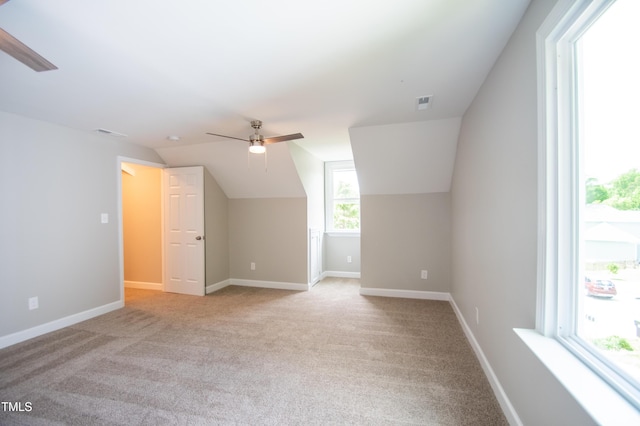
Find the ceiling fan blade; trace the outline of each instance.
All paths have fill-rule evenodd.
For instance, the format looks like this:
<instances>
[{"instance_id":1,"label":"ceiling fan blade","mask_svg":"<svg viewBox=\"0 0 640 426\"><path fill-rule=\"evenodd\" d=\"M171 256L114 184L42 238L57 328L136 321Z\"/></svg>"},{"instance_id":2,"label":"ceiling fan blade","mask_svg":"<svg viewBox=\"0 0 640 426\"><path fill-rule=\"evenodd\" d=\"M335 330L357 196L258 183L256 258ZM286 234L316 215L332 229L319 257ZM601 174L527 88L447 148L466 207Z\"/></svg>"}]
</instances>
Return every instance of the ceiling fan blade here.
<instances>
[{"instance_id":1,"label":"ceiling fan blade","mask_svg":"<svg viewBox=\"0 0 640 426\"><path fill-rule=\"evenodd\" d=\"M0 49L14 58L38 72L53 70L58 69L58 68L34 51L11 35L2 29L0 29Z\"/></svg>"},{"instance_id":2,"label":"ceiling fan blade","mask_svg":"<svg viewBox=\"0 0 640 426\"><path fill-rule=\"evenodd\" d=\"M264 143L267 144L275 143L280 142L304 138L304 136L300 133L295 133L297 134L293 134L281 136L266 138L264 139Z\"/></svg>"},{"instance_id":3,"label":"ceiling fan blade","mask_svg":"<svg viewBox=\"0 0 640 426\"><path fill-rule=\"evenodd\" d=\"M215 136L219 136L221 137L233 139L242 141L247 142L251 142L247 139L244 139L230 136L218 134L212 133L207 132L207 134Z\"/></svg>"}]
</instances>

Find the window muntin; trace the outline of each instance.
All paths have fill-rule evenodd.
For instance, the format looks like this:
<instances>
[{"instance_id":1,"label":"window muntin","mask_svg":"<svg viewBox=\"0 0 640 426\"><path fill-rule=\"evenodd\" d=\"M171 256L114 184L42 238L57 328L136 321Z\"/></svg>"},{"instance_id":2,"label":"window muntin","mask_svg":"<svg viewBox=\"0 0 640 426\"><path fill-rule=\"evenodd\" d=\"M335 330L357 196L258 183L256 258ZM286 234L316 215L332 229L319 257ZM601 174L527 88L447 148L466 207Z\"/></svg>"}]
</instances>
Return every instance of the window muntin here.
<instances>
[{"instance_id":1,"label":"window muntin","mask_svg":"<svg viewBox=\"0 0 640 426\"><path fill-rule=\"evenodd\" d=\"M328 232L360 232L360 200L359 187L355 167L353 161L341 161L339 162L329 162L325 163L325 167L326 217L326 227Z\"/></svg>"},{"instance_id":2,"label":"window muntin","mask_svg":"<svg viewBox=\"0 0 640 426\"><path fill-rule=\"evenodd\" d=\"M633 155L636 145L640 145L640 132L629 126L640 113L633 104L639 93L637 81L638 69L628 74L616 71L630 66L619 61L637 61L633 44L625 49L622 42L640 40L636 27L640 9L634 0L576 0L563 2L567 5L566 13L545 39L543 138L540 158L542 167L540 224L545 232L541 244L540 263L541 291L539 295L538 328L543 334L555 337L610 384L640 408L640 386L637 379L640 368L640 339L629 316L640 315L640 299L629 297L630 293L610 298L609 282L594 286L596 280L610 280L612 272L608 268L598 269L594 263L594 227L589 206L597 197L602 204L604 188L596 187L605 170L625 172L625 167L637 160L640 171L640 155ZM630 339L637 346L636 356L626 357L608 348ZM613 130L625 126L630 137L621 139L617 149L611 149ZM613 233L610 227L602 226L599 234ZM627 99L613 99L611 94L626 94ZM630 108L635 108L635 114L627 115ZM640 273L636 287L640 290ZM633 18L624 23L621 18Z\"/></svg>"}]
</instances>

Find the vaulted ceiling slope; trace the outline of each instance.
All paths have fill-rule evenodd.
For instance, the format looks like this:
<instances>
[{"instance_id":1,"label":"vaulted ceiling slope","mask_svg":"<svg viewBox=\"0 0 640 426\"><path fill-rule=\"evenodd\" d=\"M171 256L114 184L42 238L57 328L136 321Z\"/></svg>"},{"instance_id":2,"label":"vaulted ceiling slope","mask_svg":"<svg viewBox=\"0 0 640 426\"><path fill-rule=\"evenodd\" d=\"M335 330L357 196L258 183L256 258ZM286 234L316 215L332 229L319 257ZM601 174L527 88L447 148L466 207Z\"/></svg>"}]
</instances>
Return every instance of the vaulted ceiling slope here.
<instances>
[{"instance_id":1,"label":"vaulted ceiling slope","mask_svg":"<svg viewBox=\"0 0 640 426\"><path fill-rule=\"evenodd\" d=\"M357 128L350 129L351 141L359 182L361 195L379 194L402 194L448 192L450 189L461 119L457 118L444 119Z\"/></svg>"},{"instance_id":2,"label":"vaulted ceiling slope","mask_svg":"<svg viewBox=\"0 0 640 426\"><path fill-rule=\"evenodd\" d=\"M303 132L304 139L296 143L324 161L351 158L348 129L461 117L525 11L529 0L404 0L400 1L328 0L313 2L290 0L184 1L130 0L91 1L79 0L11 0L0 6L0 26L58 67L55 71L35 72L0 51L0 110L91 132L99 127L127 135L126 140L158 150L170 164L176 158L185 163L202 164L202 156L213 152L226 158L212 161L213 175L224 181L242 181L241 175L247 168L247 154L230 146L243 143L207 135L206 131L246 138L251 132L249 120L262 119L265 136ZM431 108L416 112L415 98L433 94ZM178 143L167 139L171 134L181 137ZM276 168L275 158L269 165L269 173ZM291 187L282 190L283 194L297 191ZM251 192L243 187L238 193Z\"/></svg>"},{"instance_id":3,"label":"vaulted ceiling slope","mask_svg":"<svg viewBox=\"0 0 640 426\"><path fill-rule=\"evenodd\" d=\"M204 144L190 145L179 147L158 148L157 152L167 164L176 167L181 166L202 165L206 167L229 198L280 198L305 197L305 192L289 150L287 143L280 143L268 145L267 155L248 154L247 144L232 140Z\"/></svg>"}]
</instances>

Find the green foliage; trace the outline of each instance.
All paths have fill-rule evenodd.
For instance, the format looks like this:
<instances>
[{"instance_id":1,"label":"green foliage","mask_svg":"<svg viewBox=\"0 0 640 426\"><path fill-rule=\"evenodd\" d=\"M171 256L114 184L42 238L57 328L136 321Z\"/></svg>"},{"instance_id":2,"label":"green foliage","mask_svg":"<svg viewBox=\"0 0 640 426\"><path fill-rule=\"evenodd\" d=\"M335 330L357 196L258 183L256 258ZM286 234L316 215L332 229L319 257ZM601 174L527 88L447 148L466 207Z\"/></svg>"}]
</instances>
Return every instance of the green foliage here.
<instances>
[{"instance_id":1,"label":"green foliage","mask_svg":"<svg viewBox=\"0 0 640 426\"><path fill-rule=\"evenodd\" d=\"M334 206L334 228L344 230L356 230L360 229L360 211L359 204L348 202L343 203L336 203Z\"/></svg>"},{"instance_id":2,"label":"green foliage","mask_svg":"<svg viewBox=\"0 0 640 426\"><path fill-rule=\"evenodd\" d=\"M336 193L333 215L333 223L335 229L346 230L360 230L360 205L358 201L359 197L359 192L357 187L353 187L349 182L340 181ZM339 199L345 199L342 201Z\"/></svg>"},{"instance_id":3,"label":"green foliage","mask_svg":"<svg viewBox=\"0 0 640 426\"><path fill-rule=\"evenodd\" d=\"M613 274L617 274L619 270L619 266L617 264L613 263L607 265L607 269Z\"/></svg>"},{"instance_id":4,"label":"green foliage","mask_svg":"<svg viewBox=\"0 0 640 426\"><path fill-rule=\"evenodd\" d=\"M602 185L597 183L597 179L591 178L586 181L586 200L587 204L600 203L608 199L610 195L607 189Z\"/></svg>"},{"instance_id":5,"label":"green foliage","mask_svg":"<svg viewBox=\"0 0 640 426\"><path fill-rule=\"evenodd\" d=\"M633 169L623 174L611 182L611 196L606 203L620 210L640 210L640 173L637 169Z\"/></svg>"},{"instance_id":6,"label":"green foliage","mask_svg":"<svg viewBox=\"0 0 640 426\"><path fill-rule=\"evenodd\" d=\"M348 182L341 179L338 183L338 187L335 193L335 197L340 199L351 198L359 198L359 189L355 186Z\"/></svg>"},{"instance_id":7,"label":"green foliage","mask_svg":"<svg viewBox=\"0 0 640 426\"><path fill-rule=\"evenodd\" d=\"M606 204L620 210L640 210L640 172L636 169L632 169L627 172L619 176L607 185L598 184L597 180L592 178L588 179L585 184L587 204L598 203Z\"/></svg>"},{"instance_id":8,"label":"green foliage","mask_svg":"<svg viewBox=\"0 0 640 426\"><path fill-rule=\"evenodd\" d=\"M614 335L603 338L595 339L593 342L594 345L602 349L607 350L613 350L617 351L622 350L633 351L633 348L627 339Z\"/></svg>"}]
</instances>

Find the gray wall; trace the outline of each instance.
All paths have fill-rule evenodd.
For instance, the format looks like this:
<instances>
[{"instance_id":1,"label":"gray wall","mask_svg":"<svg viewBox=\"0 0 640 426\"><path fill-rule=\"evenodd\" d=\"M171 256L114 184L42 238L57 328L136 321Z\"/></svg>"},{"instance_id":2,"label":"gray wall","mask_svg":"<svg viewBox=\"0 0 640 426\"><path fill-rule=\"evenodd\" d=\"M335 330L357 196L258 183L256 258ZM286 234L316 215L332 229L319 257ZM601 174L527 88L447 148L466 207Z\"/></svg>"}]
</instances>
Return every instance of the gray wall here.
<instances>
[{"instance_id":1,"label":"gray wall","mask_svg":"<svg viewBox=\"0 0 640 426\"><path fill-rule=\"evenodd\" d=\"M361 275L361 287L366 288L377 288L449 292L450 287L451 253L451 214L449 193L426 194L384 195L361 195L361 221L362 227L361 242L362 252ZM428 280L422 280L419 273L425 268L428 272Z\"/></svg>"},{"instance_id":2,"label":"gray wall","mask_svg":"<svg viewBox=\"0 0 640 426\"><path fill-rule=\"evenodd\" d=\"M205 236L205 276L206 285L213 285L229 278L229 259L228 214L228 199L218 184L206 168L204 168L204 190Z\"/></svg>"},{"instance_id":3,"label":"gray wall","mask_svg":"<svg viewBox=\"0 0 640 426\"><path fill-rule=\"evenodd\" d=\"M514 327L534 328L536 303L537 207L537 132L536 53L535 32L555 4L554 0L533 0L529 9L463 118L452 185L452 278L451 293L524 425L588 425L594 422L523 344L513 331ZM480 323L476 325L475 306L480 310Z\"/></svg>"},{"instance_id":4,"label":"gray wall","mask_svg":"<svg viewBox=\"0 0 640 426\"><path fill-rule=\"evenodd\" d=\"M360 235L347 235L325 234L324 239L324 272L334 272L361 273L361 239ZM352 263L347 263L347 256L351 256Z\"/></svg>"},{"instance_id":5,"label":"gray wall","mask_svg":"<svg viewBox=\"0 0 640 426\"><path fill-rule=\"evenodd\" d=\"M230 277L238 279L304 284L308 284L307 261L307 198L257 198L255 199L229 199L229 237ZM250 262L256 262L256 270L250 270Z\"/></svg>"},{"instance_id":6,"label":"gray wall","mask_svg":"<svg viewBox=\"0 0 640 426\"><path fill-rule=\"evenodd\" d=\"M118 178L117 155L160 163L161 159L153 151L114 139L0 112L0 181L3 207L0 211L0 337L117 301L120 297L118 207ZM27 298L38 296L40 309L28 311ZM109 223L101 224L101 213L109 213Z\"/></svg>"}]
</instances>

